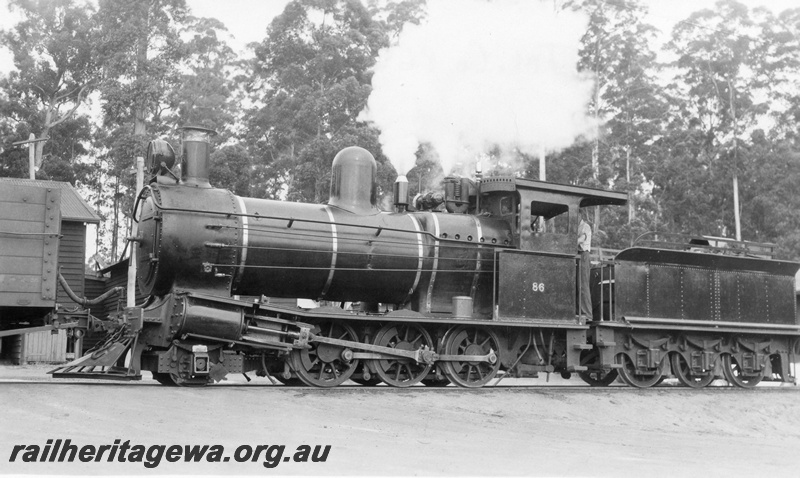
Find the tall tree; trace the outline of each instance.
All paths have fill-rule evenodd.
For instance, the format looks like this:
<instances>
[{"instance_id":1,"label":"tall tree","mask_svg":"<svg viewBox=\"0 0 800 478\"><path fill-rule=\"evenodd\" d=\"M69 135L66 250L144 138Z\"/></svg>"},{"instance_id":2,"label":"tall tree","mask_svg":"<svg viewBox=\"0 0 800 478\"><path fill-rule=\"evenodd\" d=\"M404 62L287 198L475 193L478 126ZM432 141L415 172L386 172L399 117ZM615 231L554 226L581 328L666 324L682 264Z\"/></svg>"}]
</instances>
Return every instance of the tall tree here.
<instances>
[{"instance_id":1,"label":"tall tree","mask_svg":"<svg viewBox=\"0 0 800 478\"><path fill-rule=\"evenodd\" d=\"M355 118L365 104L371 90L369 69L374 63L379 49L387 45L387 37L382 24L374 20L358 0L294 0L287 5L283 13L274 19L267 30L267 37L255 47L255 59L251 66L249 89L253 101L259 105L252 113L248 126L248 142L273 181L256 188L264 194L274 196L287 187L289 199L320 202L327 198L331 161L345 137L377 144L377 132L365 125L357 123ZM388 167L377 149L372 149L383 169Z\"/></svg>"},{"instance_id":2,"label":"tall tree","mask_svg":"<svg viewBox=\"0 0 800 478\"><path fill-rule=\"evenodd\" d=\"M100 53L103 64L103 79L101 87L107 124L133 124L133 135L143 138L147 131L147 120L160 115L164 93L180 83L179 65L184 55L185 46L180 36L180 26L186 19L188 11L184 0L101 0L97 16L100 29Z\"/></svg>"},{"instance_id":3,"label":"tall tree","mask_svg":"<svg viewBox=\"0 0 800 478\"><path fill-rule=\"evenodd\" d=\"M769 69L772 73L769 79L772 85L769 91L770 97L776 104L772 112L775 124L772 134L781 138L790 138L800 143L800 78L796 75L800 68L800 7L782 11L774 22L765 25L764 31L770 42L770 47L767 53L767 58L773 68Z\"/></svg>"},{"instance_id":4,"label":"tall tree","mask_svg":"<svg viewBox=\"0 0 800 478\"><path fill-rule=\"evenodd\" d=\"M775 22L768 10L758 9L751 12L746 6L733 0L719 0L713 9L700 10L675 27L668 48L678 56L674 66L678 69L679 79L678 88L684 88L676 94L683 100L675 103L679 117L701 132L704 142L702 162L709 167L714 167L716 176L727 176L732 192L719 197L728 205L724 208L733 212L736 235L740 240L738 179L742 169L741 146L744 132L755 125L759 117L767 112L767 91L770 86L770 64L765 56L770 49L771 36L762 34L766 26Z\"/></svg>"},{"instance_id":5,"label":"tall tree","mask_svg":"<svg viewBox=\"0 0 800 478\"><path fill-rule=\"evenodd\" d=\"M105 152L102 157L108 164L109 185L104 189L112 195L107 199L113 206L111 259L115 261L122 248L118 247L118 238L125 230L120 226L123 215L130 215L133 194L125 194L133 187L133 176L128 173L136 157L144 155L148 129L153 133L163 133L167 130L159 119L170 106L167 100L169 93L181 86L181 62L186 56L186 45L180 35L188 17L188 10L184 0L100 0L97 14L98 30L98 57L102 64L102 79L100 86L105 125L110 131L100 139L100 146Z\"/></svg>"},{"instance_id":6,"label":"tall tree","mask_svg":"<svg viewBox=\"0 0 800 478\"><path fill-rule=\"evenodd\" d=\"M0 34L0 43L12 52L16 69L0 80L0 89L5 93L0 101L0 111L8 128L16 132L14 140L27 139L27 133L33 133L38 137L49 137L53 129L76 117L78 109L85 104L87 96L96 86L98 67L94 54L93 32L95 27L92 16L93 10L89 4L76 4L71 0L13 0L9 6L22 14L23 20L11 29ZM35 157L37 167L42 166L47 143L41 142L36 144Z\"/></svg>"},{"instance_id":7,"label":"tall tree","mask_svg":"<svg viewBox=\"0 0 800 478\"><path fill-rule=\"evenodd\" d=\"M588 143L580 143L550 157L554 167L549 167L548 175L550 179L618 188L632 192L628 213L614 209L601 221L598 209L594 226L598 243L611 247L622 247L629 244L638 235L652 226L652 204L640 186L644 180L641 164L652 155L652 141L660 135L666 110L666 104L662 89L656 80L659 70L651 43L657 32L655 28L643 21L647 9L637 0L579 0L567 3L567 7L581 10L589 16L589 25L581 41L579 70L591 74L595 81L594 95L588 106L597 126L593 139Z\"/></svg>"},{"instance_id":8,"label":"tall tree","mask_svg":"<svg viewBox=\"0 0 800 478\"><path fill-rule=\"evenodd\" d=\"M224 140L232 133L235 117L233 112L235 108L232 102L234 81L234 68L236 61L236 55L224 38L227 33L225 26L219 20L207 18L197 18L189 16L181 27L182 36L185 40L183 56L181 60L179 82L175 88L164 92L163 100L167 108L161 120L173 125L197 125L216 130Z\"/></svg>"}]
</instances>

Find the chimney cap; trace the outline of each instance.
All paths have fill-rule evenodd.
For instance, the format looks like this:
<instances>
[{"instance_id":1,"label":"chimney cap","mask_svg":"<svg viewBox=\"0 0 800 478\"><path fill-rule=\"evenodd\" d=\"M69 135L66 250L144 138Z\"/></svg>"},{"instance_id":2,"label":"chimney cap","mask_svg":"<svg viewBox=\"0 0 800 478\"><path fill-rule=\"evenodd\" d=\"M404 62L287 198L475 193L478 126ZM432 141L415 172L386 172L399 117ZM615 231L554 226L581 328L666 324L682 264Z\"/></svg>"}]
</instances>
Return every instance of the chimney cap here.
<instances>
[{"instance_id":1,"label":"chimney cap","mask_svg":"<svg viewBox=\"0 0 800 478\"><path fill-rule=\"evenodd\" d=\"M212 136L219 134L213 129L207 128L202 126L190 125L186 125L178 128L178 131L181 131L187 140L208 140ZM196 132L196 134L192 136L191 132Z\"/></svg>"}]
</instances>

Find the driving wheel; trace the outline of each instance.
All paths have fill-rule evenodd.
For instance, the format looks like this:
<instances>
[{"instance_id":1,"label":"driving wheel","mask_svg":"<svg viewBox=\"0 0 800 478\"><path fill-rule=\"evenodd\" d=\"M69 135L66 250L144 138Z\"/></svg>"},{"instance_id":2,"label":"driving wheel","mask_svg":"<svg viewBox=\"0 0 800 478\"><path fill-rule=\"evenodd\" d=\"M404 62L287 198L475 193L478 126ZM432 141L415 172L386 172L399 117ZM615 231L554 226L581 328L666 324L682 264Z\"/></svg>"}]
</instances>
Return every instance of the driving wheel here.
<instances>
[{"instance_id":1,"label":"driving wheel","mask_svg":"<svg viewBox=\"0 0 800 478\"><path fill-rule=\"evenodd\" d=\"M348 358L352 351L343 346L311 341L308 349L296 349L291 352L290 359L291 366L299 379L307 385L319 387L332 387L337 386L349 379L357 369L359 361ZM317 326L315 334L324 337L352 341L358 341L358 337L353 328L346 324L335 321L327 321Z\"/></svg>"}]
</instances>

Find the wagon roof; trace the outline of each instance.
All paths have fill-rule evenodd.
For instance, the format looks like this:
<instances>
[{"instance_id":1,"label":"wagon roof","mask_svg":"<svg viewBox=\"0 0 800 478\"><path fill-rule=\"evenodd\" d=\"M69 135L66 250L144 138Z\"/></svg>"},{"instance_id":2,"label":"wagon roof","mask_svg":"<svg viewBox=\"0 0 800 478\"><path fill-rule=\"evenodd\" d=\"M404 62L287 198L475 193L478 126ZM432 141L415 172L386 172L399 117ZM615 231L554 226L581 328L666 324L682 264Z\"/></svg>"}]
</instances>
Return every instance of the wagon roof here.
<instances>
[{"instance_id":1,"label":"wagon roof","mask_svg":"<svg viewBox=\"0 0 800 478\"><path fill-rule=\"evenodd\" d=\"M8 184L39 187L44 188L57 188L62 191L61 202L61 220L91 223L96 224L100 222L100 218L81 196L78 192L70 183L64 182L44 180L36 180L16 178L0 178L0 184L4 183Z\"/></svg>"}]
</instances>

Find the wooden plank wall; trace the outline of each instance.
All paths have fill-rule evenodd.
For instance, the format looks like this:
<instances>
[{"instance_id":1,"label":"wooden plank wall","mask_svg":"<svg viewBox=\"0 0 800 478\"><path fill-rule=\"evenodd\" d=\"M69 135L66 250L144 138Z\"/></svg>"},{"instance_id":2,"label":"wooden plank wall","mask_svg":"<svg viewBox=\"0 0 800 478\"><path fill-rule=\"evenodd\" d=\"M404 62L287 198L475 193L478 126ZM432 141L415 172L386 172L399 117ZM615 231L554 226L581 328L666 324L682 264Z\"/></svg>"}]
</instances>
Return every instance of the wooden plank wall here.
<instances>
[{"instance_id":1,"label":"wooden plank wall","mask_svg":"<svg viewBox=\"0 0 800 478\"><path fill-rule=\"evenodd\" d=\"M0 192L0 264L0 306L45 307L53 307L56 278L53 261L59 243L58 239L60 215L59 211L60 191L28 186L5 185Z\"/></svg>"},{"instance_id":2,"label":"wooden plank wall","mask_svg":"<svg viewBox=\"0 0 800 478\"><path fill-rule=\"evenodd\" d=\"M58 334L53 334L49 331L32 333L26 334L25 343L25 358L27 362L64 362L66 358L67 335L65 330L58 330Z\"/></svg>"},{"instance_id":3,"label":"wooden plank wall","mask_svg":"<svg viewBox=\"0 0 800 478\"><path fill-rule=\"evenodd\" d=\"M65 278L71 289L80 297L85 297L84 277L85 271L85 248L86 226L81 222L62 221L62 236L59 248L59 263L61 267L61 273ZM57 301L64 306L69 307L73 307L76 305L68 296L59 284Z\"/></svg>"}]
</instances>

